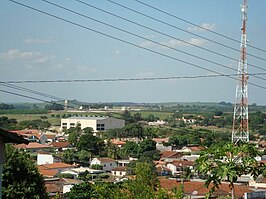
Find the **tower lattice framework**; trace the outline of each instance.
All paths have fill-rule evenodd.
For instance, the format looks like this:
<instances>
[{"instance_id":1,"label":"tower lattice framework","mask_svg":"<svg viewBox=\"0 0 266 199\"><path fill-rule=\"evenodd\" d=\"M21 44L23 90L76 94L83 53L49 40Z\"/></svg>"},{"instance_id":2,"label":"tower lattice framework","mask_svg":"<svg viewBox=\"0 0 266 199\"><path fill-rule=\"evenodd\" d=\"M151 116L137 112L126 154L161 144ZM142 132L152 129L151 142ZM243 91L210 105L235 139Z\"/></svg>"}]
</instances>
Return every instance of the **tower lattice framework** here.
<instances>
[{"instance_id":1,"label":"tower lattice framework","mask_svg":"<svg viewBox=\"0 0 266 199\"><path fill-rule=\"evenodd\" d=\"M242 17L242 28L240 51L240 59L238 65L238 70L236 90L235 99L234 113L233 120L232 139L232 143L238 143L239 141L244 142L249 142L249 138L248 117L248 71L246 51L247 49L247 35L246 31L247 15L248 6L247 5L247 0L243 0L243 3L241 7Z\"/></svg>"}]
</instances>

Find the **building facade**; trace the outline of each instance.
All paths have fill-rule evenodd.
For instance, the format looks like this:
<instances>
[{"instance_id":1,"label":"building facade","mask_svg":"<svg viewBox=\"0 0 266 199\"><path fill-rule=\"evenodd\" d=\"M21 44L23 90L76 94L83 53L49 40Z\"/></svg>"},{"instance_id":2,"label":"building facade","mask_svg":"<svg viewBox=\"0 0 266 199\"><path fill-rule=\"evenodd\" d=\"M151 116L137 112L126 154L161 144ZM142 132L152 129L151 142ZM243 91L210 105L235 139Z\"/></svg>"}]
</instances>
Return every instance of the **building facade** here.
<instances>
[{"instance_id":1,"label":"building facade","mask_svg":"<svg viewBox=\"0 0 266 199\"><path fill-rule=\"evenodd\" d=\"M123 128L125 125L125 120L108 117L95 116L91 117L92 116L88 117L73 117L62 119L61 120L61 131L64 129L68 129L72 127L76 127L76 126L80 125L81 129L88 128L86 127L90 127L95 131L93 132L98 132L105 131L109 129L119 128Z\"/></svg>"}]
</instances>

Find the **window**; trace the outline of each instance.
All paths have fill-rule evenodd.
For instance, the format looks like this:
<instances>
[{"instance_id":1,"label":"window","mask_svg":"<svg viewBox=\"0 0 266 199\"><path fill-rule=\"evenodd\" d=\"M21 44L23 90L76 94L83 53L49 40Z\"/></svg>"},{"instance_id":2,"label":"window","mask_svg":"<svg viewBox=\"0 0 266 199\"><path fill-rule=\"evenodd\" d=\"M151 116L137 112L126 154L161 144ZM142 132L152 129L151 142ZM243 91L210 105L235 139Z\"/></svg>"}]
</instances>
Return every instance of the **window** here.
<instances>
[{"instance_id":1,"label":"window","mask_svg":"<svg viewBox=\"0 0 266 199\"><path fill-rule=\"evenodd\" d=\"M112 163L110 163L110 166L112 166Z\"/></svg>"},{"instance_id":2,"label":"window","mask_svg":"<svg viewBox=\"0 0 266 199\"><path fill-rule=\"evenodd\" d=\"M97 126L96 130L99 131L104 131L105 129L105 124L97 124Z\"/></svg>"},{"instance_id":3,"label":"window","mask_svg":"<svg viewBox=\"0 0 266 199\"><path fill-rule=\"evenodd\" d=\"M122 176L122 172L120 170L120 176Z\"/></svg>"},{"instance_id":4,"label":"window","mask_svg":"<svg viewBox=\"0 0 266 199\"><path fill-rule=\"evenodd\" d=\"M103 167L106 167L106 164L104 164Z\"/></svg>"},{"instance_id":5,"label":"window","mask_svg":"<svg viewBox=\"0 0 266 199\"><path fill-rule=\"evenodd\" d=\"M68 124L66 123L62 123L62 125L66 126Z\"/></svg>"},{"instance_id":6,"label":"window","mask_svg":"<svg viewBox=\"0 0 266 199\"><path fill-rule=\"evenodd\" d=\"M70 123L70 126L75 126L75 123Z\"/></svg>"}]
</instances>

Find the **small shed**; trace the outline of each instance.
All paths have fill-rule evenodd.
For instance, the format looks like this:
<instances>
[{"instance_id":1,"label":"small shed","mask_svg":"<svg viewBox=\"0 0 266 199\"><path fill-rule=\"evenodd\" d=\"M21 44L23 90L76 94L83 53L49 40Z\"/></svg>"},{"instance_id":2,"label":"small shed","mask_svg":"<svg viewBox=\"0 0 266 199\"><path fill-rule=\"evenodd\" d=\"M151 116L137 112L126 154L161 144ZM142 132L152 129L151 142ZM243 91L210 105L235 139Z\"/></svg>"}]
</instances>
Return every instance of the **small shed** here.
<instances>
[{"instance_id":1,"label":"small shed","mask_svg":"<svg viewBox=\"0 0 266 199\"><path fill-rule=\"evenodd\" d=\"M0 128L0 199L2 199L2 165L4 163L5 159L5 144L8 143L14 143L19 144L23 143L28 144L29 142L30 141L26 140L21 136L20 136L15 133L9 132L4 130Z\"/></svg>"}]
</instances>

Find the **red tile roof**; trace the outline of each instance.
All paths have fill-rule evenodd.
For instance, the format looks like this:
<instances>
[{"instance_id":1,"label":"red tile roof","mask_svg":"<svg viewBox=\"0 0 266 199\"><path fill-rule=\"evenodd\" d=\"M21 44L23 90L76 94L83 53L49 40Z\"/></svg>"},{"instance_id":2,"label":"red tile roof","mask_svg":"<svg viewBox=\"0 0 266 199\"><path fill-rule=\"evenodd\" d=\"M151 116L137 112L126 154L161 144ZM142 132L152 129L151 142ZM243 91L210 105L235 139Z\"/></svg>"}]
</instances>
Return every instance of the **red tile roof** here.
<instances>
[{"instance_id":1,"label":"red tile roof","mask_svg":"<svg viewBox=\"0 0 266 199\"><path fill-rule=\"evenodd\" d=\"M120 167L113 168L112 171L126 171L127 169L128 168L124 166L120 166Z\"/></svg>"},{"instance_id":2,"label":"red tile roof","mask_svg":"<svg viewBox=\"0 0 266 199\"><path fill-rule=\"evenodd\" d=\"M56 162L58 163L49 164L45 164L37 166L42 168L40 169L58 169L69 168L73 168L76 166L60 162Z\"/></svg>"},{"instance_id":3,"label":"red tile roof","mask_svg":"<svg viewBox=\"0 0 266 199\"><path fill-rule=\"evenodd\" d=\"M153 138L152 140L156 142L157 143L162 143L163 142L168 143L169 139L170 138Z\"/></svg>"},{"instance_id":4,"label":"red tile roof","mask_svg":"<svg viewBox=\"0 0 266 199\"><path fill-rule=\"evenodd\" d=\"M164 151L162 152L161 153L161 158L180 158L184 155L182 153L174 151Z\"/></svg>"},{"instance_id":5,"label":"red tile roof","mask_svg":"<svg viewBox=\"0 0 266 199\"><path fill-rule=\"evenodd\" d=\"M194 152L197 152L205 150L205 148L201 146L188 146L185 148L187 148Z\"/></svg>"},{"instance_id":6,"label":"red tile roof","mask_svg":"<svg viewBox=\"0 0 266 199\"><path fill-rule=\"evenodd\" d=\"M126 144L126 142L114 139L111 140L112 144L118 145L122 145Z\"/></svg>"},{"instance_id":7,"label":"red tile roof","mask_svg":"<svg viewBox=\"0 0 266 199\"><path fill-rule=\"evenodd\" d=\"M69 146L70 144L71 146L70 142L66 141L64 142L53 142L49 145L56 148L65 148Z\"/></svg>"},{"instance_id":8,"label":"red tile roof","mask_svg":"<svg viewBox=\"0 0 266 199\"><path fill-rule=\"evenodd\" d=\"M53 169L43 169L43 167L39 167L38 169L39 169L40 174L44 176L45 177L51 178L56 176L58 173L58 171Z\"/></svg>"},{"instance_id":9,"label":"red tile roof","mask_svg":"<svg viewBox=\"0 0 266 199\"><path fill-rule=\"evenodd\" d=\"M178 167L181 166L194 166L195 164L195 162L193 161L177 160L175 160L170 164L172 164Z\"/></svg>"},{"instance_id":10,"label":"red tile roof","mask_svg":"<svg viewBox=\"0 0 266 199\"><path fill-rule=\"evenodd\" d=\"M41 144L34 142L30 142L28 145L24 144L19 144L14 146L15 148L22 149L38 149L47 148L51 148L51 147L47 145Z\"/></svg>"},{"instance_id":11,"label":"red tile roof","mask_svg":"<svg viewBox=\"0 0 266 199\"><path fill-rule=\"evenodd\" d=\"M202 196L206 195L209 191L204 185L204 182L184 182L184 190L185 194L189 194L190 196L193 192L194 194L192 195ZM165 189L171 189L175 187L177 187L177 188L181 186L181 182L177 182L176 180L164 179L159 179L160 181L161 187ZM219 196L222 195L230 195L231 191L228 183L222 183L219 187L219 189L214 192L213 195ZM244 193L247 192L252 192L252 187L251 187L240 185L235 184L235 193L238 198L243 197Z\"/></svg>"},{"instance_id":12,"label":"red tile roof","mask_svg":"<svg viewBox=\"0 0 266 199\"><path fill-rule=\"evenodd\" d=\"M110 158L97 158L100 162L105 163L111 162L115 162L115 160Z\"/></svg>"}]
</instances>

